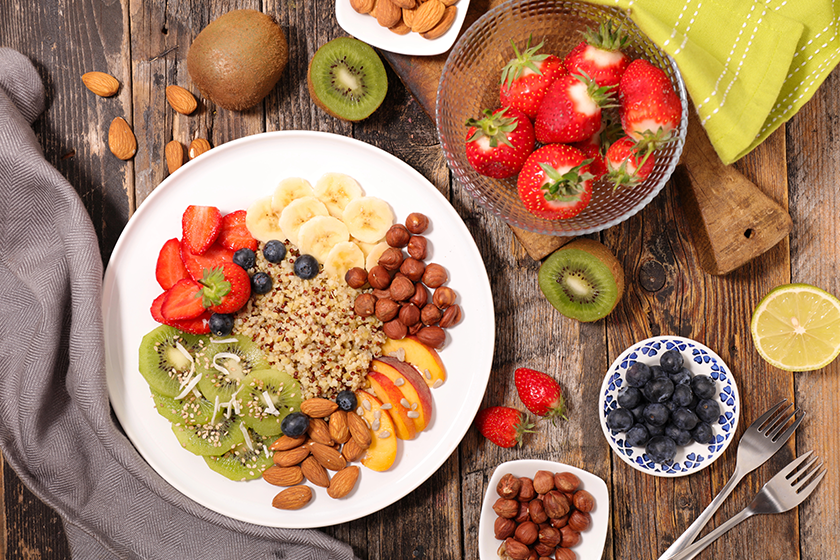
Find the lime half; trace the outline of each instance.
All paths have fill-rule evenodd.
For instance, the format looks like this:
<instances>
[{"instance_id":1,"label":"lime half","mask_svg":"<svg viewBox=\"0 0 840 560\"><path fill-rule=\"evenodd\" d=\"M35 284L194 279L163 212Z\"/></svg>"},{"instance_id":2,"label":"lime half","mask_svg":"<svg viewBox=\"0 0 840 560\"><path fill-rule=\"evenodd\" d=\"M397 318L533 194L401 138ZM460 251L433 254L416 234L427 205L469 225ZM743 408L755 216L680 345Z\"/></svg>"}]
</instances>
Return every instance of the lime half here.
<instances>
[{"instance_id":1,"label":"lime half","mask_svg":"<svg viewBox=\"0 0 840 560\"><path fill-rule=\"evenodd\" d=\"M807 284L790 284L777 287L764 297L753 312L751 323L751 334L759 354L773 366L788 371L808 371L823 368L835 359L840 353L840 300L826 291Z\"/></svg>"}]
</instances>

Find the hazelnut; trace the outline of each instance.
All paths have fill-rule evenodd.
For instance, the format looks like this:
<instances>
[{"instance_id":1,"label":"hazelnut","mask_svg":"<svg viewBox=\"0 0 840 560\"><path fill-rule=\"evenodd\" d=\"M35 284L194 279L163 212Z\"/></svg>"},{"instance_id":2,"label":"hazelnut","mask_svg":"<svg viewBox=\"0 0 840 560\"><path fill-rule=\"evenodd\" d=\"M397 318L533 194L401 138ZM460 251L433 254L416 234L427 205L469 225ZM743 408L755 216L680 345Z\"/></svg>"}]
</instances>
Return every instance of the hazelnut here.
<instances>
[{"instance_id":1,"label":"hazelnut","mask_svg":"<svg viewBox=\"0 0 840 560\"><path fill-rule=\"evenodd\" d=\"M398 303L391 299L380 299L376 301L375 308L375 317L384 323L393 320L398 314L400 307Z\"/></svg>"},{"instance_id":2,"label":"hazelnut","mask_svg":"<svg viewBox=\"0 0 840 560\"><path fill-rule=\"evenodd\" d=\"M515 499L518 495L522 480L508 472L507 474L503 475L499 481L496 489L499 496L508 499Z\"/></svg>"},{"instance_id":3,"label":"hazelnut","mask_svg":"<svg viewBox=\"0 0 840 560\"><path fill-rule=\"evenodd\" d=\"M570 515L568 525L573 531L581 532L587 529L591 522L591 518L590 514L579 510L575 510Z\"/></svg>"},{"instance_id":4,"label":"hazelnut","mask_svg":"<svg viewBox=\"0 0 840 560\"><path fill-rule=\"evenodd\" d=\"M446 337L445 332L440 327L434 326L426 326L417 331L417 338L423 343L430 347L439 349L444 345Z\"/></svg>"},{"instance_id":5,"label":"hazelnut","mask_svg":"<svg viewBox=\"0 0 840 560\"><path fill-rule=\"evenodd\" d=\"M513 520L519 524L520 524L530 520L530 514L528 506L528 502L519 502L519 511L517 515Z\"/></svg>"},{"instance_id":6,"label":"hazelnut","mask_svg":"<svg viewBox=\"0 0 840 560\"><path fill-rule=\"evenodd\" d=\"M416 324L420 323L420 309L413 304L409 303L407 304L403 304L399 312L399 319L406 327L410 327Z\"/></svg>"},{"instance_id":7,"label":"hazelnut","mask_svg":"<svg viewBox=\"0 0 840 560\"><path fill-rule=\"evenodd\" d=\"M423 326L422 322L418 322L409 327L409 334L414 335L418 334L417 333Z\"/></svg>"},{"instance_id":8,"label":"hazelnut","mask_svg":"<svg viewBox=\"0 0 840 560\"><path fill-rule=\"evenodd\" d=\"M378 289L385 289L389 287L391 282L391 276L387 269L379 265L376 265L369 270L368 277L368 281L373 288Z\"/></svg>"},{"instance_id":9,"label":"hazelnut","mask_svg":"<svg viewBox=\"0 0 840 560\"><path fill-rule=\"evenodd\" d=\"M519 503L512 499L499 498L494 504L493 507L494 512L499 516L504 518L513 519L519 512Z\"/></svg>"},{"instance_id":10,"label":"hazelnut","mask_svg":"<svg viewBox=\"0 0 840 560\"><path fill-rule=\"evenodd\" d=\"M575 552L568 548L557 548L555 551L555 560L577 560L577 556Z\"/></svg>"},{"instance_id":11,"label":"hazelnut","mask_svg":"<svg viewBox=\"0 0 840 560\"><path fill-rule=\"evenodd\" d=\"M534 543L537 539L538 535L538 529L536 524L531 521L525 521L517 526L515 530L514 537L520 542L527 545Z\"/></svg>"},{"instance_id":12,"label":"hazelnut","mask_svg":"<svg viewBox=\"0 0 840 560\"><path fill-rule=\"evenodd\" d=\"M501 517L497 517L494 526L494 532L496 540L504 540L513 535L516 528L516 523L511 519Z\"/></svg>"},{"instance_id":13,"label":"hazelnut","mask_svg":"<svg viewBox=\"0 0 840 560\"><path fill-rule=\"evenodd\" d=\"M562 546L565 548L571 548L577 545L580 541L580 533L571 529L568 524L560 529Z\"/></svg>"},{"instance_id":14,"label":"hazelnut","mask_svg":"<svg viewBox=\"0 0 840 560\"><path fill-rule=\"evenodd\" d=\"M460 322L461 316L461 310L457 303L448 307L444 312L442 317L439 322L439 326L442 328L449 328Z\"/></svg>"},{"instance_id":15,"label":"hazelnut","mask_svg":"<svg viewBox=\"0 0 840 560\"><path fill-rule=\"evenodd\" d=\"M425 270L425 264L420 260L413 257L410 257L405 259L400 267L400 272L414 282L419 282L422 277Z\"/></svg>"},{"instance_id":16,"label":"hazelnut","mask_svg":"<svg viewBox=\"0 0 840 560\"><path fill-rule=\"evenodd\" d=\"M569 513L571 504L565 495L556 490L552 490L543 496L543 500L546 512L550 518L557 518L562 517Z\"/></svg>"},{"instance_id":17,"label":"hazelnut","mask_svg":"<svg viewBox=\"0 0 840 560\"><path fill-rule=\"evenodd\" d=\"M381 255L377 263L382 266L387 270L392 272L399 269L404 259L404 255L401 249L393 247L388 247Z\"/></svg>"},{"instance_id":18,"label":"hazelnut","mask_svg":"<svg viewBox=\"0 0 840 560\"><path fill-rule=\"evenodd\" d=\"M567 525L570 517L569 513L567 515L557 518L550 518L550 523L552 527L559 529Z\"/></svg>"},{"instance_id":19,"label":"hazelnut","mask_svg":"<svg viewBox=\"0 0 840 560\"><path fill-rule=\"evenodd\" d=\"M349 286L356 289L362 288L367 282L368 273L365 269L358 267L354 267L345 272L345 280L348 285Z\"/></svg>"},{"instance_id":20,"label":"hazelnut","mask_svg":"<svg viewBox=\"0 0 840 560\"><path fill-rule=\"evenodd\" d=\"M548 517L545 510L542 500L539 498L535 498L529 502L529 514L532 521L539 524L547 521Z\"/></svg>"},{"instance_id":21,"label":"hazelnut","mask_svg":"<svg viewBox=\"0 0 840 560\"><path fill-rule=\"evenodd\" d=\"M433 289L437 288L446 282L448 278L448 276L444 267L436 263L431 263L427 265L422 278L422 282L427 286Z\"/></svg>"},{"instance_id":22,"label":"hazelnut","mask_svg":"<svg viewBox=\"0 0 840 560\"><path fill-rule=\"evenodd\" d=\"M506 550L506 554L513 560L524 560L528 559L530 552L529 548L524 544L512 538L507 538L504 543Z\"/></svg>"},{"instance_id":23,"label":"hazelnut","mask_svg":"<svg viewBox=\"0 0 840 560\"><path fill-rule=\"evenodd\" d=\"M419 234L424 232L427 228L429 223L429 219L424 214L415 212L408 215L405 222L406 229L413 234Z\"/></svg>"},{"instance_id":24,"label":"hazelnut","mask_svg":"<svg viewBox=\"0 0 840 560\"><path fill-rule=\"evenodd\" d=\"M423 306L421 310L421 321L426 325L433 325L438 323L442 317L442 311L433 304L428 304Z\"/></svg>"},{"instance_id":25,"label":"hazelnut","mask_svg":"<svg viewBox=\"0 0 840 560\"><path fill-rule=\"evenodd\" d=\"M580 484L580 479L575 474L568 472L555 473L555 485L557 489L564 493L575 492L578 488Z\"/></svg>"},{"instance_id":26,"label":"hazelnut","mask_svg":"<svg viewBox=\"0 0 840 560\"><path fill-rule=\"evenodd\" d=\"M407 245L411 235L405 226L401 224L393 224L386 233L385 240L389 246L394 247L401 248Z\"/></svg>"},{"instance_id":27,"label":"hazelnut","mask_svg":"<svg viewBox=\"0 0 840 560\"><path fill-rule=\"evenodd\" d=\"M545 494L554 489L555 487L554 478L554 474L548 471L540 470L535 473L533 480L534 490L539 494Z\"/></svg>"},{"instance_id":28,"label":"hazelnut","mask_svg":"<svg viewBox=\"0 0 840 560\"><path fill-rule=\"evenodd\" d=\"M407 327L398 319L394 319L383 324L383 331L389 339L398 340L404 338L407 334Z\"/></svg>"},{"instance_id":29,"label":"hazelnut","mask_svg":"<svg viewBox=\"0 0 840 560\"><path fill-rule=\"evenodd\" d=\"M428 300L428 289L421 283L415 284L415 294L411 297L409 301L418 307L422 309L426 304Z\"/></svg>"},{"instance_id":30,"label":"hazelnut","mask_svg":"<svg viewBox=\"0 0 840 560\"><path fill-rule=\"evenodd\" d=\"M357 315L361 317L366 317L373 315L377 299L370 293L362 293L357 296L354 303L354 310Z\"/></svg>"},{"instance_id":31,"label":"hazelnut","mask_svg":"<svg viewBox=\"0 0 840 560\"><path fill-rule=\"evenodd\" d=\"M374 296L378 299L388 298L391 299L390 293L390 289L373 289L371 293Z\"/></svg>"},{"instance_id":32,"label":"hazelnut","mask_svg":"<svg viewBox=\"0 0 840 560\"><path fill-rule=\"evenodd\" d=\"M582 512L587 513L591 512L595 506L595 501L593 496L585 490L580 490L574 493L573 503L575 507Z\"/></svg>"},{"instance_id":33,"label":"hazelnut","mask_svg":"<svg viewBox=\"0 0 840 560\"><path fill-rule=\"evenodd\" d=\"M433 301L436 306L442 310L444 310L455 302L457 295L455 291L446 286L442 286L435 289L433 296Z\"/></svg>"},{"instance_id":34,"label":"hazelnut","mask_svg":"<svg viewBox=\"0 0 840 560\"><path fill-rule=\"evenodd\" d=\"M553 548L559 546L561 542L561 533L559 529L551 527L539 529L538 538L540 543Z\"/></svg>"},{"instance_id":35,"label":"hazelnut","mask_svg":"<svg viewBox=\"0 0 840 560\"><path fill-rule=\"evenodd\" d=\"M527 501L529 502L537 497L533 484L533 480L528 477L521 477L521 485L519 494L517 499L521 501Z\"/></svg>"},{"instance_id":36,"label":"hazelnut","mask_svg":"<svg viewBox=\"0 0 840 560\"><path fill-rule=\"evenodd\" d=\"M551 557L554 553L556 547L551 547L538 542L533 547L534 552L537 554L540 559L545 558Z\"/></svg>"},{"instance_id":37,"label":"hazelnut","mask_svg":"<svg viewBox=\"0 0 840 560\"><path fill-rule=\"evenodd\" d=\"M390 291L392 299L396 301L403 301L407 300L414 295L415 289L414 283L411 280L404 276L396 276L393 280L390 286Z\"/></svg>"},{"instance_id":38,"label":"hazelnut","mask_svg":"<svg viewBox=\"0 0 840 560\"><path fill-rule=\"evenodd\" d=\"M425 237L415 235L410 238L407 247L407 251L411 257L420 260L424 260L427 255L427 241Z\"/></svg>"}]
</instances>

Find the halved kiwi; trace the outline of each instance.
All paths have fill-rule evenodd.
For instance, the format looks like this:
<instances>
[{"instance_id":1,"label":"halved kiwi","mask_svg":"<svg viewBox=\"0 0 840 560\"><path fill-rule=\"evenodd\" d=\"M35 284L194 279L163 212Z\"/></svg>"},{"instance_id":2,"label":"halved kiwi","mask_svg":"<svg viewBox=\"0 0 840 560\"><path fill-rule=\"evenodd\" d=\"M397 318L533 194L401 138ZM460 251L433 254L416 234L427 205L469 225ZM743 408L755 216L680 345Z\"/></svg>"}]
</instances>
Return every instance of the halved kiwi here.
<instances>
[{"instance_id":1,"label":"halved kiwi","mask_svg":"<svg viewBox=\"0 0 840 560\"><path fill-rule=\"evenodd\" d=\"M183 447L194 454L204 456L215 456L222 455L246 440L240 425L242 418L234 416L228 419L223 416L218 422L193 425L189 425L181 423L172 423L172 430Z\"/></svg>"},{"instance_id":2,"label":"halved kiwi","mask_svg":"<svg viewBox=\"0 0 840 560\"><path fill-rule=\"evenodd\" d=\"M263 436L275 436L282 433L281 425L283 418L293 411L299 411L302 400L300 384L291 376L283 372L273 369L255 370L243 380L243 389L239 396L241 400L241 411L246 425Z\"/></svg>"},{"instance_id":3,"label":"halved kiwi","mask_svg":"<svg viewBox=\"0 0 840 560\"><path fill-rule=\"evenodd\" d=\"M332 116L349 121L360 121L371 115L380 105L384 99L387 91L387 75L381 59L369 45L359 40L347 37L340 37L325 44L317 50L308 67L307 80L309 92L312 99L318 106Z\"/></svg>"},{"instance_id":4,"label":"halved kiwi","mask_svg":"<svg viewBox=\"0 0 840 560\"><path fill-rule=\"evenodd\" d=\"M212 403L218 395L220 403L227 403L239 388L241 383L251 371L269 368L269 364L260 348L249 338L241 334L224 338L225 342L215 342L210 338L205 347L196 357L196 371L201 374L198 386L202 394Z\"/></svg>"},{"instance_id":5,"label":"halved kiwi","mask_svg":"<svg viewBox=\"0 0 840 560\"><path fill-rule=\"evenodd\" d=\"M162 325L147 333L142 339L139 350L139 370L150 386L153 391L165 396L174 397L181 393L183 389L182 384L194 371L193 359L196 354L200 352L207 338L189 334L172 327Z\"/></svg>"},{"instance_id":6,"label":"halved kiwi","mask_svg":"<svg viewBox=\"0 0 840 560\"><path fill-rule=\"evenodd\" d=\"M165 418L174 423L180 423L188 425L206 424L212 420L214 409L214 403L202 397L198 397L191 392L183 399L177 400L172 397L166 396L152 390L152 395L157 411Z\"/></svg>"},{"instance_id":7,"label":"halved kiwi","mask_svg":"<svg viewBox=\"0 0 840 560\"><path fill-rule=\"evenodd\" d=\"M563 315L585 322L596 321L608 315L620 300L624 290L624 271L620 263L608 248L599 242L585 238L580 238L555 251L541 266L539 272L539 287L550 303Z\"/></svg>"},{"instance_id":8,"label":"halved kiwi","mask_svg":"<svg viewBox=\"0 0 840 560\"><path fill-rule=\"evenodd\" d=\"M204 456L205 461L211 469L234 481L250 480L259 478L264 470L273 465L273 452L267 451L269 446L275 441L277 437L263 437L249 429L248 434L251 443L250 447L246 442L241 443L229 451L220 456Z\"/></svg>"}]
</instances>

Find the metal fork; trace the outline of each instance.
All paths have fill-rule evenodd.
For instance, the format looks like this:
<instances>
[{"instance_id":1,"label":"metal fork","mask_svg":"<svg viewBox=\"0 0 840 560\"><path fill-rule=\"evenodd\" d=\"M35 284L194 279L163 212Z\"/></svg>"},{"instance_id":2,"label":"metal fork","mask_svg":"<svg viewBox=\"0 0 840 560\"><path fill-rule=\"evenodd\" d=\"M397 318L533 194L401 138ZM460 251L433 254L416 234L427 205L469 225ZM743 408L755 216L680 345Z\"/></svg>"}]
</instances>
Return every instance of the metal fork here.
<instances>
[{"instance_id":1,"label":"metal fork","mask_svg":"<svg viewBox=\"0 0 840 560\"><path fill-rule=\"evenodd\" d=\"M809 452L793 461L763 486L750 505L695 543L671 558L671 560L691 560L714 541L736 525L754 515L782 513L798 506L814 491L827 472L822 462L814 466L818 458L815 456L806 462L813 452Z\"/></svg>"},{"instance_id":2,"label":"metal fork","mask_svg":"<svg viewBox=\"0 0 840 560\"><path fill-rule=\"evenodd\" d=\"M799 407L788 415L786 413L792 405L783 399L751 424L745 431L739 443L735 470L729 480L719 493L684 533L660 556L658 560L668 560L691 544L720 506L743 478L768 460L786 443L803 419L804 411L785 431L781 432L790 419L800 412Z\"/></svg>"}]
</instances>

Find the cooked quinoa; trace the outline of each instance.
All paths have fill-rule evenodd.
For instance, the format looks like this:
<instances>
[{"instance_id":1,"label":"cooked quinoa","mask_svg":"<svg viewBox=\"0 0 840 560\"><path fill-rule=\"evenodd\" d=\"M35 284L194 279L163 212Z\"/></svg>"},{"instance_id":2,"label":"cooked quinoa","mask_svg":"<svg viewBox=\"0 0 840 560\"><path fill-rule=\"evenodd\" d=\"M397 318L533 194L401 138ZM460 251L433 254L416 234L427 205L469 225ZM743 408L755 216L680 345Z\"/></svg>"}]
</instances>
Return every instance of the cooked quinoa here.
<instances>
[{"instance_id":1,"label":"cooked quinoa","mask_svg":"<svg viewBox=\"0 0 840 560\"><path fill-rule=\"evenodd\" d=\"M381 328L382 323L374 317L361 318L354 313L353 304L359 291L346 285L344 281L321 272L312 280L303 280L295 275L293 269L294 259L300 254L287 242L288 253L281 263L271 263L265 260L261 248L257 251L256 270L268 273L273 279L273 289L264 295L254 294L244 308L236 314L233 332L249 336L260 346L271 365L294 376L301 384L304 399L317 396L331 398L344 389L356 390L364 386L371 360L381 354L381 347L386 338Z\"/></svg>"}]
</instances>

